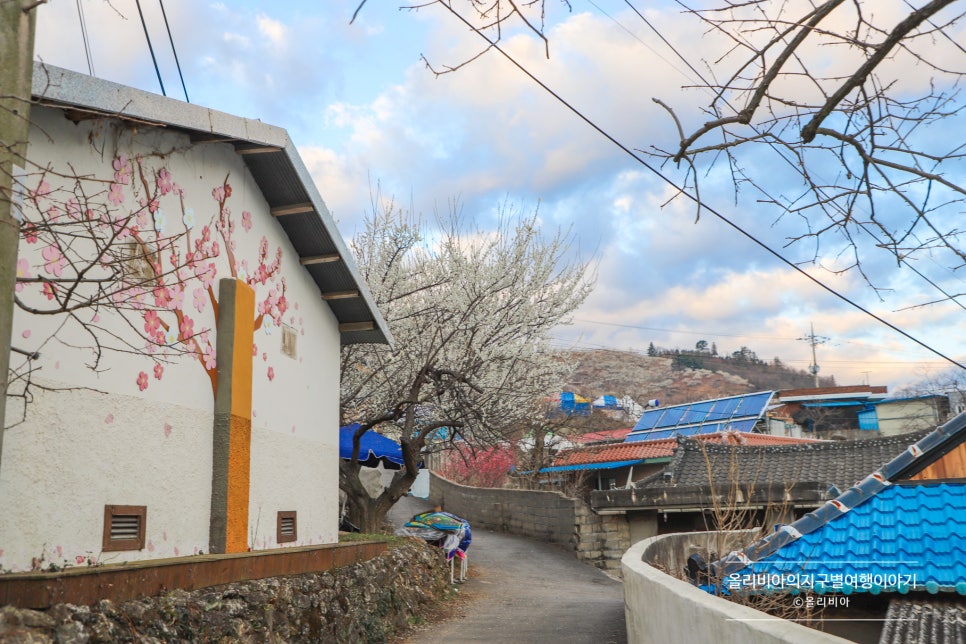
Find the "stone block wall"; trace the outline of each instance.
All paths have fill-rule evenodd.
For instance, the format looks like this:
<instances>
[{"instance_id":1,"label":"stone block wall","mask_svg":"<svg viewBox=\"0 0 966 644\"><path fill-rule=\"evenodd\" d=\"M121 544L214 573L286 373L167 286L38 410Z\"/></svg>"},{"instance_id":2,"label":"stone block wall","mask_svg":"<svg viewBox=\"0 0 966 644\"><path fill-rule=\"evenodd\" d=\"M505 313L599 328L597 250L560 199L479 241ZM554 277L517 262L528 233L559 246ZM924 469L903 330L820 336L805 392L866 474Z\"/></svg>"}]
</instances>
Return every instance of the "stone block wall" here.
<instances>
[{"instance_id":1,"label":"stone block wall","mask_svg":"<svg viewBox=\"0 0 966 644\"><path fill-rule=\"evenodd\" d=\"M630 545L628 523L623 515L597 515L589 506L579 499L567 497L558 492L469 487L457 484L433 473L430 480L430 500L443 506L444 510L465 518L475 527L521 535L560 545L575 552L577 557L609 572L620 574L621 557Z\"/></svg>"},{"instance_id":2,"label":"stone block wall","mask_svg":"<svg viewBox=\"0 0 966 644\"><path fill-rule=\"evenodd\" d=\"M105 599L92 606L58 604L45 611L0 606L0 642L190 642L314 642L379 643L404 630L413 618L444 597L449 588L449 569L437 548L415 541L391 548L387 552L368 561L323 572L253 580L191 591L175 590L162 595L117 603Z\"/></svg>"}]
</instances>

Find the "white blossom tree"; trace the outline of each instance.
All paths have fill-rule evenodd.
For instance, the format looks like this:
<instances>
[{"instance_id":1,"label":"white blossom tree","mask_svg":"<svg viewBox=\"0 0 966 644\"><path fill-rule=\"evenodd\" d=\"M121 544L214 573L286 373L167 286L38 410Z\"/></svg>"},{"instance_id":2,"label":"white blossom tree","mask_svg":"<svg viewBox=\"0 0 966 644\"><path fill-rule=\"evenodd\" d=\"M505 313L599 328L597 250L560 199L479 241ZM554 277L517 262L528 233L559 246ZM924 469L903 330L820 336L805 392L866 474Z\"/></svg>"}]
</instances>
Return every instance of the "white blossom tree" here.
<instances>
[{"instance_id":1,"label":"white blossom tree","mask_svg":"<svg viewBox=\"0 0 966 644\"><path fill-rule=\"evenodd\" d=\"M569 235L541 236L536 214L516 219L504 208L499 229L485 232L465 224L458 207L431 232L420 220L389 203L373 209L364 229L351 243L361 271L390 326L396 345L353 345L342 349L342 423L358 422L352 459L341 461L340 486L348 498L348 520L365 531L378 531L391 505L408 492L417 475L423 449L433 441L462 441L475 445L492 445L506 439L507 433L538 412L545 397L559 390L571 367L556 357L548 335L555 326L566 323L591 290L593 279L590 264L569 260ZM380 496L371 498L360 481L359 442L364 432L375 428L401 442L405 464Z\"/></svg>"}]
</instances>

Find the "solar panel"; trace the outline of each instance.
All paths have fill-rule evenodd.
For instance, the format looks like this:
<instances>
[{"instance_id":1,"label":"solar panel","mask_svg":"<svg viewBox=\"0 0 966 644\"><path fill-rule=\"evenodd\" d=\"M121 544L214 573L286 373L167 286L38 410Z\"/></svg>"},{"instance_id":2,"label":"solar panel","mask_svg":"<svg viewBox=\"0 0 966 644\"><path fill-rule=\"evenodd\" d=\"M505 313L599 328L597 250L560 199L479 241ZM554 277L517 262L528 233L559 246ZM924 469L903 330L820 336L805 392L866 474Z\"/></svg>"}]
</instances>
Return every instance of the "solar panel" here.
<instances>
[{"instance_id":1,"label":"solar panel","mask_svg":"<svg viewBox=\"0 0 966 644\"><path fill-rule=\"evenodd\" d=\"M717 432L722 431L750 431L762 416L773 395L773 391L767 391L646 410L630 434L626 437L625 442L630 442Z\"/></svg>"}]
</instances>

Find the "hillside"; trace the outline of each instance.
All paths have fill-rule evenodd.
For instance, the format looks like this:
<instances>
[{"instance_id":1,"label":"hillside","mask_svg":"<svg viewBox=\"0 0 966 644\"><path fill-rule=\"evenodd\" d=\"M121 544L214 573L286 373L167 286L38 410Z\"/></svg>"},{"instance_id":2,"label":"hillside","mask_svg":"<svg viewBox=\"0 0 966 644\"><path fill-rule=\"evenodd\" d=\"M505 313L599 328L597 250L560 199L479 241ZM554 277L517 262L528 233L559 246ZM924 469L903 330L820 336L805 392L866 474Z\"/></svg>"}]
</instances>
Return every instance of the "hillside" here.
<instances>
[{"instance_id":1,"label":"hillside","mask_svg":"<svg viewBox=\"0 0 966 644\"><path fill-rule=\"evenodd\" d=\"M813 378L807 372L757 360L714 356L690 352L651 356L630 352L606 350L568 351L563 357L577 365L569 383L570 390L592 399L604 395L628 395L641 404L652 399L660 400L662 406L758 391L813 387ZM821 386L834 386L834 378L821 378Z\"/></svg>"}]
</instances>

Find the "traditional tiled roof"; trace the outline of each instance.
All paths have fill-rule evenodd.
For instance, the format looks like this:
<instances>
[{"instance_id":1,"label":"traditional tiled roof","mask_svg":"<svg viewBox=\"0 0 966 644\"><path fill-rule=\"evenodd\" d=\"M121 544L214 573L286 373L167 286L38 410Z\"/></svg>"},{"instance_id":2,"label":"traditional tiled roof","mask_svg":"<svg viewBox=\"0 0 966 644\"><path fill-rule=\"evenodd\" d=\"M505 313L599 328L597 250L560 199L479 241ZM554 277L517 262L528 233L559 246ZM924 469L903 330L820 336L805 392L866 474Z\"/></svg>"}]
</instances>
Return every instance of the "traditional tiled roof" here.
<instances>
[{"instance_id":1,"label":"traditional tiled roof","mask_svg":"<svg viewBox=\"0 0 966 644\"><path fill-rule=\"evenodd\" d=\"M779 550L726 577L722 582L727 589L730 585L759 586L743 583L744 576L752 573L782 576L796 580L788 587L847 594L869 592L923 590L933 593L944 591L966 595L966 483L918 483L892 485L884 488L869 500L831 520L812 532L801 536Z\"/></svg>"},{"instance_id":2,"label":"traditional tiled roof","mask_svg":"<svg viewBox=\"0 0 966 644\"><path fill-rule=\"evenodd\" d=\"M934 598L930 599L912 599L904 597L890 600L879 642L881 644L907 644L911 642L931 643L936 642L966 642L966 605L961 601L952 601Z\"/></svg>"},{"instance_id":3,"label":"traditional tiled roof","mask_svg":"<svg viewBox=\"0 0 966 644\"><path fill-rule=\"evenodd\" d=\"M554 460L553 466L559 466L634 460L665 459L670 458L678 448L678 438L666 438L655 440L599 445L592 445L561 451ZM732 445L772 445L805 444L819 442L814 440L741 432L723 432L692 437L691 442L699 441L703 444L724 443Z\"/></svg>"},{"instance_id":4,"label":"traditional tiled roof","mask_svg":"<svg viewBox=\"0 0 966 644\"><path fill-rule=\"evenodd\" d=\"M754 444L744 445L723 445L686 438L679 439L681 447L659 480L650 482L649 486L706 486L710 484L724 486L733 483L766 485L817 482L827 488L833 485L845 489L897 455L926 432L918 434L853 441L817 441L775 445Z\"/></svg>"},{"instance_id":5,"label":"traditional tiled roof","mask_svg":"<svg viewBox=\"0 0 966 644\"><path fill-rule=\"evenodd\" d=\"M966 594L966 509L966 483L926 483L894 485L899 481L915 475L941 456L966 440L966 414L962 414L918 439L905 450L844 492L809 514L740 551L733 552L711 565L716 578L723 578L746 569L755 561L767 566L777 562L807 561L819 564L830 551L892 556L894 565L908 565L904 570L917 574L909 586L933 592L952 590ZM895 584L882 584L879 589L902 589L897 579ZM915 436L906 435L897 437L913 441ZM839 564L830 564L828 569L834 571ZM811 544L812 551L804 550Z\"/></svg>"},{"instance_id":6,"label":"traditional tiled roof","mask_svg":"<svg viewBox=\"0 0 966 644\"><path fill-rule=\"evenodd\" d=\"M622 428L624 429L600 430L583 434L572 440L576 443L583 444L598 442L613 441L623 441L631 431L631 428Z\"/></svg>"},{"instance_id":7,"label":"traditional tiled roof","mask_svg":"<svg viewBox=\"0 0 966 644\"><path fill-rule=\"evenodd\" d=\"M800 508L814 508L838 494L837 488L845 489L866 474L906 449L911 441L922 435L918 434L854 441L817 441L767 445L722 445L692 437L676 439L680 446L665 470L639 481L632 488L596 491L590 495L593 509L625 510L681 508L700 509L733 502L735 494L740 492L744 506L757 507L778 503Z\"/></svg>"}]
</instances>

